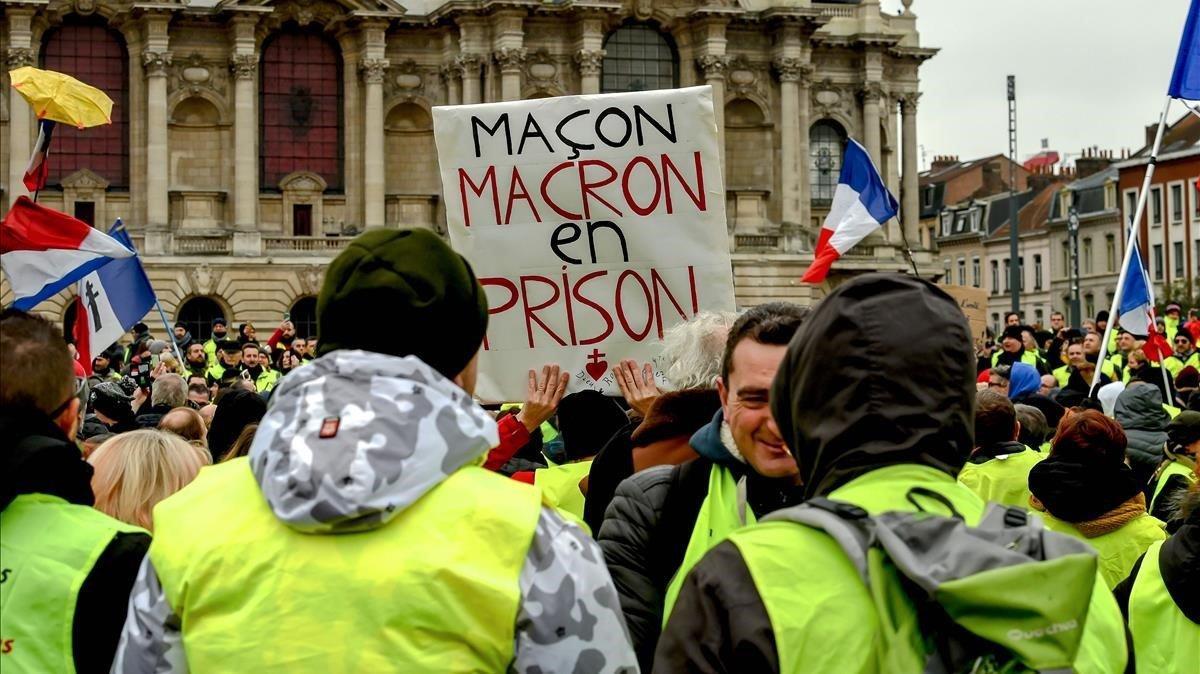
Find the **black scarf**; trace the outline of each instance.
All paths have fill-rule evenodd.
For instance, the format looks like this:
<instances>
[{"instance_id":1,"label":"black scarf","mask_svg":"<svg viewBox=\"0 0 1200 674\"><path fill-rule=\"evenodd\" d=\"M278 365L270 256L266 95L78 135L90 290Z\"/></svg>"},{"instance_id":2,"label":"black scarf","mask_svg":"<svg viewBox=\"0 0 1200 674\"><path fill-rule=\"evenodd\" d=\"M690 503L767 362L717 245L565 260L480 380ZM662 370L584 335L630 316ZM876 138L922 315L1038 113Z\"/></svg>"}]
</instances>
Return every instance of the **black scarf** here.
<instances>
[{"instance_id":1,"label":"black scarf","mask_svg":"<svg viewBox=\"0 0 1200 674\"><path fill-rule=\"evenodd\" d=\"M1053 516L1066 522L1077 523L1096 519L1137 495L1143 489L1133 472L1127 465L1110 461L1098 456L1083 459L1053 454L1032 468L1029 475L1029 485L1031 492Z\"/></svg>"},{"instance_id":2,"label":"black scarf","mask_svg":"<svg viewBox=\"0 0 1200 674\"><path fill-rule=\"evenodd\" d=\"M36 410L22 410L7 409L0 413L0 460L0 509L6 507L18 494L41 493L56 496L75 504L90 506L95 503L90 481L94 470L84 459L80 451L46 415Z\"/></svg>"}]
</instances>

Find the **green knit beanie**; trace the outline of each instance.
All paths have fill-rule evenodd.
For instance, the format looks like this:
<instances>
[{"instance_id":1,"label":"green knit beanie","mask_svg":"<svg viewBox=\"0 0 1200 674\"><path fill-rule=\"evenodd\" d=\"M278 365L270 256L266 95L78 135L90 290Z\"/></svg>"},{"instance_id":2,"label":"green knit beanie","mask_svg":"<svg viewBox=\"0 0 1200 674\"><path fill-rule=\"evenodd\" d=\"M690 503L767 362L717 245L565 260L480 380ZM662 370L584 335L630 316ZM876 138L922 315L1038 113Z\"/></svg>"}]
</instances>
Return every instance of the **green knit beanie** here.
<instances>
[{"instance_id":1,"label":"green knit beanie","mask_svg":"<svg viewBox=\"0 0 1200 674\"><path fill-rule=\"evenodd\" d=\"M488 320L487 299L468 262L431 231L420 229L376 229L360 235L330 264L317 303L319 356L340 349L358 349L399 356L414 355L447 377L457 376L475 356L484 338Z\"/></svg>"}]
</instances>

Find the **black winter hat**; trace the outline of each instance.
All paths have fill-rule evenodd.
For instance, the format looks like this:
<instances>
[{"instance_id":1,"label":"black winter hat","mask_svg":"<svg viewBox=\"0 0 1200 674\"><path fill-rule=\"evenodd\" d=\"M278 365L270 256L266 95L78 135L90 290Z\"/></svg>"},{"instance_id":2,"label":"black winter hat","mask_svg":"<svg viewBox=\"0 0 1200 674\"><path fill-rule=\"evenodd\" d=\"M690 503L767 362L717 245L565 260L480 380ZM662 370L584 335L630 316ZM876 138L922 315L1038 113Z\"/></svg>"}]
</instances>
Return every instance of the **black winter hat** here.
<instances>
[{"instance_id":1,"label":"black winter hat","mask_svg":"<svg viewBox=\"0 0 1200 674\"><path fill-rule=\"evenodd\" d=\"M447 377L457 376L479 351L488 323L487 297L468 262L433 233L423 229L388 230L380 228L358 236L329 266L317 303L319 356L340 349L358 349L399 356L414 355Z\"/></svg>"},{"instance_id":2,"label":"black winter hat","mask_svg":"<svg viewBox=\"0 0 1200 674\"><path fill-rule=\"evenodd\" d=\"M90 407L94 410L114 419L121 419L131 413L131 399L119 385L113 382L105 381L96 385L90 392Z\"/></svg>"},{"instance_id":3,"label":"black winter hat","mask_svg":"<svg viewBox=\"0 0 1200 674\"><path fill-rule=\"evenodd\" d=\"M223 317L217 317L212 320L212 326L214 327L218 325L227 326L228 324L227 320Z\"/></svg>"},{"instance_id":4,"label":"black winter hat","mask_svg":"<svg viewBox=\"0 0 1200 674\"><path fill-rule=\"evenodd\" d=\"M1200 412L1187 410L1182 412L1168 424L1167 433L1172 445L1186 447L1200 438Z\"/></svg>"},{"instance_id":5,"label":"black winter hat","mask_svg":"<svg viewBox=\"0 0 1200 674\"><path fill-rule=\"evenodd\" d=\"M1006 326L1001 336L1001 340L1006 339L1010 337L1020 342L1023 341L1023 332L1026 328L1024 326L1016 325Z\"/></svg>"}]
</instances>

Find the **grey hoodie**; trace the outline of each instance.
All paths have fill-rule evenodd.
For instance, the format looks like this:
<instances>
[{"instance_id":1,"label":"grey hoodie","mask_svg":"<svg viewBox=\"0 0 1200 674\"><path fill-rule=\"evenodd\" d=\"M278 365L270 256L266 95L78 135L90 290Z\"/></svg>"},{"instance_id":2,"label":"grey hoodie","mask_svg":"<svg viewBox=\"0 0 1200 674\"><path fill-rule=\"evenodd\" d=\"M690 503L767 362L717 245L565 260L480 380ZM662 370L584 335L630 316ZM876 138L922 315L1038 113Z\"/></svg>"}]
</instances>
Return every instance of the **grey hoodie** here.
<instances>
[{"instance_id":1,"label":"grey hoodie","mask_svg":"<svg viewBox=\"0 0 1200 674\"><path fill-rule=\"evenodd\" d=\"M249 452L250 466L270 507L281 522L303 532L320 535L368 531L382 526L464 465L477 462L499 440L495 421L460 388L415 357L400 358L363 351L335 351L288 375L278 385ZM520 577L521 605L516 617L514 671L636 671L636 664L612 582L596 544L583 531L544 507ZM187 666L179 618L166 599L148 556L132 592L128 617L113 667L114 672L187 672ZM321 434L335 431L338 443L313 443ZM347 601L369 601L370 597L347 597Z\"/></svg>"},{"instance_id":2,"label":"grey hoodie","mask_svg":"<svg viewBox=\"0 0 1200 674\"><path fill-rule=\"evenodd\" d=\"M1125 432L1127 440L1127 455L1134 470L1145 480L1162 461L1164 448L1168 438L1166 431L1170 418L1162 406L1163 402L1160 390L1152 384L1141 382L1133 382L1118 396L1113 415Z\"/></svg>"}]
</instances>

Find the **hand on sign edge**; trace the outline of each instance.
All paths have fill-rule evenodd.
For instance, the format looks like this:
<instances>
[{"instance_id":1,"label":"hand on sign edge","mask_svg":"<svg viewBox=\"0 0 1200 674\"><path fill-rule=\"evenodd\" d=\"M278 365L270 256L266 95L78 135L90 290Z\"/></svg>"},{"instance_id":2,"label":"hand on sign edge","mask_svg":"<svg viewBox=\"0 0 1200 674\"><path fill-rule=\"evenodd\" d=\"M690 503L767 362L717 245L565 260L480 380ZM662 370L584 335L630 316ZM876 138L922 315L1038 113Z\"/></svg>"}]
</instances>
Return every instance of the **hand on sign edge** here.
<instances>
[{"instance_id":1,"label":"hand on sign edge","mask_svg":"<svg viewBox=\"0 0 1200 674\"><path fill-rule=\"evenodd\" d=\"M559 365L543 365L541 377L532 369L528 371L529 382L525 401L517 415L517 419L531 433L554 414L566 391L570 374L562 371Z\"/></svg>"},{"instance_id":2,"label":"hand on sign edge","mask_svg":"<svg viewBox=\"0 0 1200 674\"><path fill-rule=\"evenodd\" d=\"M643 417L647 415L653 403L662 393L655 383L654 369L652 363L645 363L639 371L636 361L628 358L619 362L612 371L622 395L633 410Z\"/></svg>"}]
</instances>

